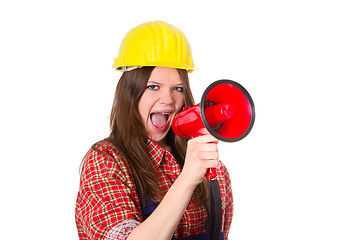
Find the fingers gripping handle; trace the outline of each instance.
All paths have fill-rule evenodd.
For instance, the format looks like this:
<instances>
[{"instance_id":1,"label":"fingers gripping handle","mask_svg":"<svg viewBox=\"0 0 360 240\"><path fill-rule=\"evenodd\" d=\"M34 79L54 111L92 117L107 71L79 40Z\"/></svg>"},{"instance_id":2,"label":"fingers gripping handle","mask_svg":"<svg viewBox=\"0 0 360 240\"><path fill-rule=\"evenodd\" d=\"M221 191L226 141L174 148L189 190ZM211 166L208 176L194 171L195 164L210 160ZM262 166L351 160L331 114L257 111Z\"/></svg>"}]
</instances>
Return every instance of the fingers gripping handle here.
<instances>
[{"instance_id":1,"label":"fingers gripping handle","mask_svg":"<svg viewBox=\"0 0 360 240\"><path fill-rule=\"evenodd\" d=\"M217 173L215 168L208 168L205 176L208 181L213 181L217 179ZM202 134L197 134L196 136L192 136L191 139L204 135Z\"/></svg>"}]
</instances>

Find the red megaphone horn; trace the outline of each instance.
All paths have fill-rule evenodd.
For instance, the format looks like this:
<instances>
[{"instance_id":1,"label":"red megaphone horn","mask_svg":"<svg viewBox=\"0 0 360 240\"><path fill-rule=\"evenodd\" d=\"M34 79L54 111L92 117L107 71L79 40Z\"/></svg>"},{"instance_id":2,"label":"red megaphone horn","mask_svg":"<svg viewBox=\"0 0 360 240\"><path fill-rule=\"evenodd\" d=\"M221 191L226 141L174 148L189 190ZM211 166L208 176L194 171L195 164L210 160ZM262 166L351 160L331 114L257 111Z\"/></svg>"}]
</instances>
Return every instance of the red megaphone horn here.
<instances>
[{"instance_id":1,"label":"red megaphone horn","mask_svg":"<svg viewBox=\"0 0 360 240\"><path fill-rule=\"evenodd\" d=\"M191 107L188 106L184 107L182 111L175 116L172 122L172 128L175 134L181 137L190 138L201 136L202 129L206 128L208 132L221 141L230 142L236 142L246 137L251 130L255 120L255 109L253 101L247 90L238 83L231 80L218 80L209 85L203 94L200 103ZM206 176L207 180L210 181L216 179L216 169L208 169Z\"/></svg>"}]
</instances>

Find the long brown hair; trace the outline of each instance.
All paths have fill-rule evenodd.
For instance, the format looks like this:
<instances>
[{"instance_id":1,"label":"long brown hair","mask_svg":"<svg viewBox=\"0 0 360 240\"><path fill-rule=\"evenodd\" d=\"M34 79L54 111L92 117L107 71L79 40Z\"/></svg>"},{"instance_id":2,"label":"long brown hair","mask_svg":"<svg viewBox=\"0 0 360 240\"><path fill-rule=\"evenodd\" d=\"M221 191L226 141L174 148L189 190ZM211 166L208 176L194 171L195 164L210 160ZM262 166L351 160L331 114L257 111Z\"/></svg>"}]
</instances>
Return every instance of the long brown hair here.
<instances>
[{"instance_id":1,"label":"long brown hair","mask_svg":"<svg viewBox=\"0 0 360 240\"><path fill-rule=\"evenodd\" d=\"M143 124L138 108L138 104L141 97L146 88L148 79L149 79L154 67L144 67L127 72L124 72L120 78L116 90L110 118L110 127L111 131L108 140L112 142L124 157L137 183L138 190L144 197L156 199L163 194L158 182L158 177L154 166L151 161L147 143L148 139L148 134ZM171 148L172 153L182 170L184 164L187 145L187 139L176 136L170 128L166 138L167 143ZM185 106L190 106L194 105L194 100L190 88L188 74L186 70L178 70L183 85L184 101ZM208 191L205 179L195 190L193 196L195 202L199 205L207 206L208 202Z\"/></svg>"}]
</instances>

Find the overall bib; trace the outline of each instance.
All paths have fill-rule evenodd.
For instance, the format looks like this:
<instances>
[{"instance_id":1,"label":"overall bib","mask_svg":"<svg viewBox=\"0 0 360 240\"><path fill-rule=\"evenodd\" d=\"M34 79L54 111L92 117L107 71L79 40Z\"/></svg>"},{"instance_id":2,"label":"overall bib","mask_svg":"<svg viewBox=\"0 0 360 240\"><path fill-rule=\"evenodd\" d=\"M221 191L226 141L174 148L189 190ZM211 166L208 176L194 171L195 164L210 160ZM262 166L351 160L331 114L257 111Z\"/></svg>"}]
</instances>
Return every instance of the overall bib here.
<instances>
[{"instance_id":1,"label":"overall bib","mask_svg":"<svg viewBox=\"0 0 360 240\"><path fill-rule=\"evenodd\" d=\"M157 205L154 201L147 199L146 199L144 203L142 198L141 200L142 204L142 211L144 219L144 220L151 215L152 212L156 209ZM196 235L191 236L182 238L176 238L172 237L172 240L209 240L210 238L210 226L209 221L207 221L206 226L206 231L204 234ZM220 235L219 240L224 240L224 233L220 231Z\"/></svg>"},{"instance_id":2,"label":"overall bib","mask_svg":"<svg viewBox=\"0 0 360 240\"><path fill-rule=\"evenodd\" d=\"M208 185L210 192L210 209L206 224L206 232L203 234L195 235L187 237L181 238L174 238L173 236L171 240L225 240L224 233L225 232L221 232L222 215L221 198L221 194L218 180L213 181L209 181ZM146 220L153 212L156 208L157 204L151 199L144 198L138 191L139 200L140 200L141 209L143 216L143 220ZM136 189L140 189L137 187L139 186L138 182L134 178Z\"/></svg>"}]
</instances>

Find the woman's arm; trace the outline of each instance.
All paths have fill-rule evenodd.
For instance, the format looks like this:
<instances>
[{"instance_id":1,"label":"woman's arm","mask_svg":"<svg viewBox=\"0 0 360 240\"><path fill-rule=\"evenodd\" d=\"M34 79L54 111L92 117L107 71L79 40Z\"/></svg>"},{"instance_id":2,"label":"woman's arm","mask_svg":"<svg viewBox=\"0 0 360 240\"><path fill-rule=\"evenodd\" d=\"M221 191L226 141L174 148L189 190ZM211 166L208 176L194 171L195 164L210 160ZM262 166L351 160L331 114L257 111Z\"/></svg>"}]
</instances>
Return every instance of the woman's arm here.
<instances>
[{"instance_id":1,"label":"woman's arm","mask_svg":"<svg viewBox=\"0 0 360 240\"><path fill-rule=\"evenodd\" d=\"M219 168L219 158L217 146L218 140L210 135L205 135L191 140L189 140L184 167L178 178L173 184L156 209L147 219L133 230L127 239L130 240L150 239L163 240L170 240L187 206L196 187L203 179L208 168Z\"/></svg>"}]
</instances>

